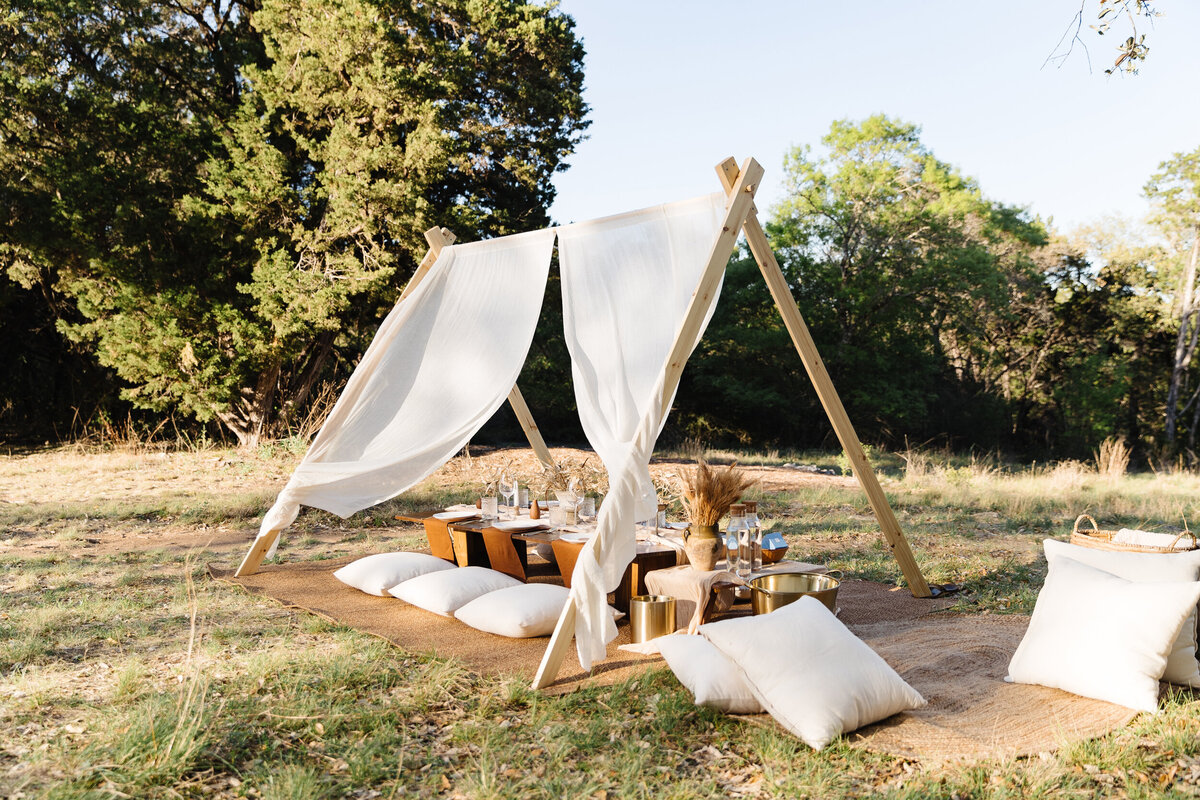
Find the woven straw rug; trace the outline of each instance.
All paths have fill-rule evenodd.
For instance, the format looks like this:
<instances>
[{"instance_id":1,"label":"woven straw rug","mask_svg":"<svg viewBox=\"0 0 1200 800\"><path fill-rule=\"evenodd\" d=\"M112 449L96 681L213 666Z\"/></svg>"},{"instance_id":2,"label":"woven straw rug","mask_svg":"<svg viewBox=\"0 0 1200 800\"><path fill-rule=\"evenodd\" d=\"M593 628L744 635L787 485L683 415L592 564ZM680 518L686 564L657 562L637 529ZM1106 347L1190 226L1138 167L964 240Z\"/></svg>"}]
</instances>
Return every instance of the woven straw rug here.
<instances>
[{"instance_id":1,"label":"woven straw rug","mask_svg":"<svg viewBox=\"0 0 1200 800\"><path fill-rule=\"evenodd\" d=\"M1051 751L1073 741L1101 736L1127 723L1136 714L1129 709L1047 688L1003 683L1008 663L1028 625L1028 617L940 614L953 600L918 600L905 591L871 582L847 580L838 591L839 618L874 649L929 701L927 707L895 716L850 736L851 745L922 761L970 760L1013 757ZM267 566L260 573L242 578L233 577L233 570L209 565L210 575L281 603L381 637L409 651L456 658L479 674L532 680L546 647L548 638L520 640L494 636L390 598L373 597L349 588L332 577L332 572L353 558ZM609 644L609 658L588 674L582 671L572 646L550 693L619 682L647 669L665 667L661 659L617 650L618 645L629 642L629 625L620 624L618 639ZM557 576L544 575L531 581L561 582Z\"/></svg>"}]
</instances>

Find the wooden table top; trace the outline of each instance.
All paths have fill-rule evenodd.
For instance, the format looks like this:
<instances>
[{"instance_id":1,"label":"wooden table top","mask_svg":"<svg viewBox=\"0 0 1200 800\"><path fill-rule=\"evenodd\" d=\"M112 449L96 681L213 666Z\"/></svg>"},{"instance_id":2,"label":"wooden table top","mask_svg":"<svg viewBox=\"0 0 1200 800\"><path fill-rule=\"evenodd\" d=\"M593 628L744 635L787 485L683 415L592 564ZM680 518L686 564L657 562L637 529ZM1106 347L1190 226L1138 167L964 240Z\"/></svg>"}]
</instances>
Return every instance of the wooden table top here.
<instances>
[{"instance_id":1,"label":"wooden table top","mask_svg":"<svg viewBox=\"0 0 1200 800\"><path fill-rule=\"evenodd\" d=\"M512 535L514 539L537 543L548 543L557 539L564 533L569 533L574 531L561 531L557 529L544 530L513 531ZM477 519L469 519L456 522L448 522L448 527L461 531L474 532L479 532L493 523L502 520L496 519L487 520ZM415 523L421 523L440 511L423 511L394 515L397 520ZM643 553L674 552L674 548L659 543L647 542L639 542L639 551Z\"/></svg>"}]
</instances>

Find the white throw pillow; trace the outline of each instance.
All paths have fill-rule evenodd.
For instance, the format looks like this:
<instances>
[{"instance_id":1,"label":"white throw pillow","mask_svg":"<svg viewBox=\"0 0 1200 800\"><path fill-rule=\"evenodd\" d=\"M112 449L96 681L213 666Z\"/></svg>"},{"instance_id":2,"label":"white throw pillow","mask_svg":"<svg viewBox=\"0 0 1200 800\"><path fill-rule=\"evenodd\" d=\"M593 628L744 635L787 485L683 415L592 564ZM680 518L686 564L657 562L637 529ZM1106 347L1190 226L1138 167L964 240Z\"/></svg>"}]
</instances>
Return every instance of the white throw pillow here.
<instances>
[{"instance_id":1,"label":"white throw pillow","mask_svg":"<svg viewBox=\"0 0 1200 800\"><path fill-rule=\"evenodd\" d=\"M693 694L696 705L707 706L731 713L740 714L762 713L763 709L746 682L742 671L714 645L702 636L696 635L678 634L656 638L659 651L680 682Z\"/></svg>"},{"instance_id":2,"label":"white throw pillow","mask_svg":"<svg viewBox=\"0 0 1200 800\"><path fill-rule=\"evenodd\" d=\"M1058 559L1067 558L1134 582L1188 582L1200 580L1200 551L1164 554L1105 551L1048 539L1043 544L1048 564L1052 570ZM1200 688L1200 666L1197 661L1197 614L1194 608L1178 633L1161 680L1176 684Z\"/></svg>"},{"instance_id":3,"label":"white throw pillow","mask_svg":"<svg viewBox=\"0 0 1200 800\"><path fill-rule=\"evenodd\" d=\"M363 592L378 596L388 596L388 590L402 582L432 572L455 568L453 564L429 554L405 552L392 552L372 555L357 560L332 573L338 580Z\"/></svg>"},{"instance_id":4,"label":"white throw pillow","mask_svg":"<svg viewBox=\"0 0 1200 800\"><path fill-rule=\"evenodd\" d=\"M1027 631L1009 665L1009 679L1018 683L1039 684L1149 712L1157 711L1158 684L1180 629L1200 598L1200 582L1136 583L1061 556L1055 560L1037 600Z\"/></svg>"},{"instance_id":5,"label":"white throw pillow","mask_svg":"<svg viewBox=\"0 0 1200 800\"><path fill-rule=\"evenodd\" d=\"M725 620L700 626L699 632L741 668L756 699L779 723L818 751L840 734L925 704L925 700L865 643L856 637L818 599L808 596L766 615Z\"/></svg>"},{"instance_id":6,"label":"white throw pillow","mask_svg":"<svg viewBox=\"0 0 1200 800\"><path fill-rule=\"evenodd\" d=\"M479 630L511 638L528 638L548 635L552 633L569 597L569 590L561 586L550 584L520 584L488 593L477 598L459 608L453 616L468 625Z\"/></svg>"},{"instance_id":7,"label":"white throw pillow","mask_svg":"<svg viewBox=\"0 0 1200 800\"><path fill-rule=\"evenodd\" d=\"M512 586L520 585L520 581L503 573L478 566L469 566L449 570L434 572L410 579L390 589L390 594L413 605L450 618L460 608L469 602L487 593Z\"/></svg>"}]
</instances>

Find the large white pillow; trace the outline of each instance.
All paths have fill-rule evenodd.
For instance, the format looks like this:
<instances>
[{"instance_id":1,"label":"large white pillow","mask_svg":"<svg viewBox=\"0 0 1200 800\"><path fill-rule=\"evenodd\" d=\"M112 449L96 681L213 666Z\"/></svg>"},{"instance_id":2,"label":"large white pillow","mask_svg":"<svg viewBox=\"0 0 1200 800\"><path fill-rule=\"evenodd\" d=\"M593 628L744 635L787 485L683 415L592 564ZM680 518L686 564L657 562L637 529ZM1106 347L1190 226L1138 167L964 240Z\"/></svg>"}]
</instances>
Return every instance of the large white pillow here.
<instances>
[{"instance_id":1,"label":"large white pillow","mask_svg":"<svg viewBox=\"0 0 1200 800\"><path fill-rule=\"evenodd\" d=\"M677 634L656 638L660 653L678 679L693 695L697 705L707 706L731 713L740 714L762 713L762 706L755 697L741 670L714 645L701 635Z\"/></svg>"},{"instance_id":2,"label":"large white pillow","mask_svg":"<svg viewBox=\"0 0 1200 800\"><path fill-rule=\"evenodd\" d=\"M1048 539L1043 544L1048 564L1052 570L1057 560L1067 558L1134 582L1188 582L1200 579L1200 551L1163 554L1104 551ZM1197 614L1194 608L1179 631L1161 679L1176 684L1200 688L1200 666L1197 661Z\"/></svg>"},{"instance_id":3,"label":"large white pillow","mask_svg":"<svg viewBox=\"0 0 1200 800\"><path fill-rule=\"evenodd\" d=\"M562 586L550 584L521 584L497 590L481 596L462 606L453 614L457 619L476 629L502 636L513 638L528 638L548 635L552 633L569 597L569 590Z\"/></svg>"},{"instance_id":4,"label":"large white pillow","mask_svg":"<svg viewBox=\"0 0 1200 800\"><path fill-rule=\"evenodd\" d=\"M1157 711L1158 682L1162 675L1180 629L1200 599L1200 582L1136 583L1065 557L1057 557L1040 592L1027 631L1009 665L1009 679L1018 683L1039 684L1149 712Z\"/></svg>"},{"instance_id":5,"label":"large white pillow","mask_svg":"<svg viewBox=\"0 0 1200 800\"><path fill-rule=\"evenodd\" d=\"M405 552L392 552L372 555L357 560L332 573L337 579L350 586L366 593L379 596L388 596L388 590L402 582L432 572L455 568L453 564L429 554Z\"/></svg>"},{"instance_id":6,"label":"large white pillow","mask_svg":"<svg viewBox=\"0 0 1200 800\"><path fill-rule=\"evenodd\" d=\"M766 615L725 620L700 626L699 632L735 663L744 674L754 696L777 721L815 749L819 750L837 736L903 711L924 705L926 701L866 644L851 633L821 602L808 595L797 601Z\"/></svg>"},{"instance_id":7,"label":"large white pillow","mask_svg":"<svg viewBox=\"0 0 1200 800\"><path fill-rule=\"evenodd\" d=\"M520 585L520 581L503 573L478 566L469 566L425 574L401 583L389 590L390 594L411 604L444 616L453 616L456 611L469 602L487 593L512 586Z\"/></svg>"}]
</instances>

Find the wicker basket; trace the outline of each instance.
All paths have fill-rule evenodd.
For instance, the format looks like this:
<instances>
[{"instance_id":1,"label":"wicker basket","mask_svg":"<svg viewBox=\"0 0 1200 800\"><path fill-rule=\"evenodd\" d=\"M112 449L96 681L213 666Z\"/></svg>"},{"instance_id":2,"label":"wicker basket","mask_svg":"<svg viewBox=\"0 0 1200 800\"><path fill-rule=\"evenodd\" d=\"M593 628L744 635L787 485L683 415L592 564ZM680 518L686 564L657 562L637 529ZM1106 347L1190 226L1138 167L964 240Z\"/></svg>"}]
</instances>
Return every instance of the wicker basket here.
<instances>
[{"instance_id":1,"label":"wicker basket","mask_svg":"<svg viewBox=\"0 0 1200 800\"><path fill-rule=\"evenodd\" d=\"M1072 544L1101 550L1127 552L1154 553L1179 553L1198 549L1196 536L1187 530L1181 533L1170 547L1159 547L1118 542L1114 541L1117 531L1101 530L1091 516L1082 513L1075 521L1070 541ZM1185 548L1173 547L1184 537L1191 538L1191 545ZM1085 520L1093 526L1091 531L1081 530L1080 525Z\"/></svg>"}]
</instances>

